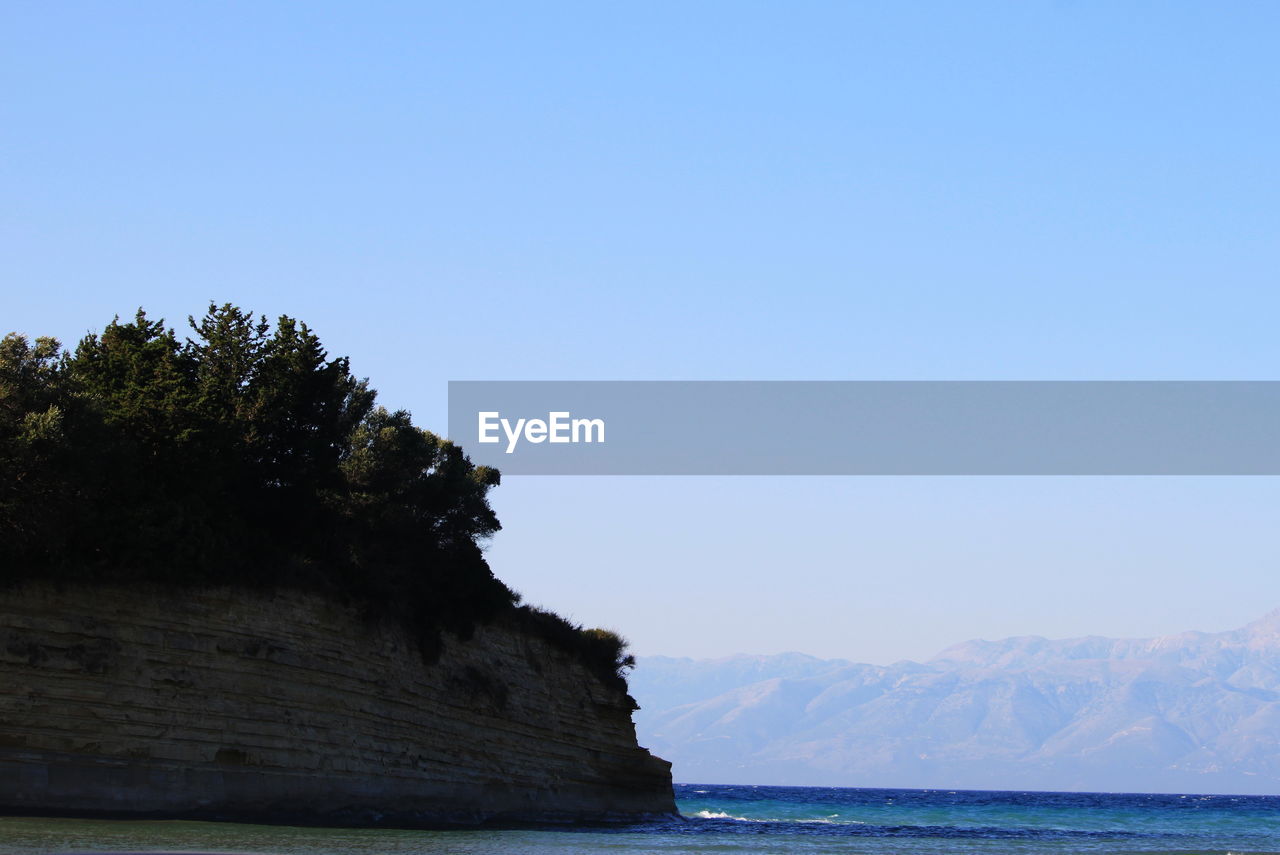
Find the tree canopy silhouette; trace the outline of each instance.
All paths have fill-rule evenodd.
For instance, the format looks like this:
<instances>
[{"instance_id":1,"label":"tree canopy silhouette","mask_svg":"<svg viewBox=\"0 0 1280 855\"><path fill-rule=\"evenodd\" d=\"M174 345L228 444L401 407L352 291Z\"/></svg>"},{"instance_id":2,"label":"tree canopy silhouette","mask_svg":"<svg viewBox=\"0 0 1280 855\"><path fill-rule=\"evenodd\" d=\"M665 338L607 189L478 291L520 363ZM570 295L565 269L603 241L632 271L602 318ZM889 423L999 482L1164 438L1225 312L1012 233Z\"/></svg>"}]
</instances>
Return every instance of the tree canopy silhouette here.
<instances>
[{"instance_id":1,"label":"tree canopy silhouette","mask_svg":"<svg viewBox=\"0 0 1280 855\"><path fill-rule=\"evenodd\" d=\"M209 307L184 340L140 309L131 323L116 320L66 353L55 339L7 335L0 349L0 584L31 580L198 585L288 586L358 600L370 609L401 618L427 649L435 646L442 628L466 636L476 623L510 611L535 631L581 653L605 679L616 679L630 662L617 635L586 630L535 609L516 609L519 597L491 574L481 544L501 527L486 495L500 481L497 469L474 466L456 444L414 426L407 411L381 408L367 382L353 377L347 358L331 358L307 325L284 315L274 324L228 303Z\"/></svg>"}]
</instances>

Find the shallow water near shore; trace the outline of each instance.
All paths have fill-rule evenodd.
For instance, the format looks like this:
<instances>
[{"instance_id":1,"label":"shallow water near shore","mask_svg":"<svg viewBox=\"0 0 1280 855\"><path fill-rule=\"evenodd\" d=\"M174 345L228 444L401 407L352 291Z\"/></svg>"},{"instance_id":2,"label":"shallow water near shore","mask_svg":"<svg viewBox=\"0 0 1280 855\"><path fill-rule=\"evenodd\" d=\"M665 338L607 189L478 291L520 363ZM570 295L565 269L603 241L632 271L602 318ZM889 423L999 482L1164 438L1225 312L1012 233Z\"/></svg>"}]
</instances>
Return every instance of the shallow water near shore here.
<instances>
[{"instance_id":1,"label":"shallow water near shore","mask_svg":"<svg viewBox=\"0 0 1280 855\"><path fill-rule=\"evenodd\" d=\"M436 831L306 828L198 822L0 818L0 853L44 853L162 849L295 855L362 855L369 854L547 855L565 852L618 855L701 853L891 853L898 855L1089 853L1120 855L1127 853L1280 853L1280 797L944 791L680 785L675 789L682 819L605 829Z\"/></svg>"}]
</instances>

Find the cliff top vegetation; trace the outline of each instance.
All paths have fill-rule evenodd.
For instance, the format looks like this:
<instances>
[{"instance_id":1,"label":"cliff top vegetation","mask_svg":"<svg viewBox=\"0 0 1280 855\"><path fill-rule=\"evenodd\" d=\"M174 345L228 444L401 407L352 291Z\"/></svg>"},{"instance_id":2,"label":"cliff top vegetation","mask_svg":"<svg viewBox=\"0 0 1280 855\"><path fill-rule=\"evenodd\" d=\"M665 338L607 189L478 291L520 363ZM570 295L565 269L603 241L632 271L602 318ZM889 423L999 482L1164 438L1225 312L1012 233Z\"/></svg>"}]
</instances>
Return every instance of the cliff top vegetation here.
<instances>
[{"instance_id":1,"label":"cliff top vegetation","mask_svg":"<svg viewBox=\"0 0 1280 855\"><path fill-rule=\"evenodd\" d=\"M486 495L501 480L497 469L474 466L457 445L412 424L409 413L377 406L374 389L352 375L347 357L331 358L307 325L285 315L272 324L228 303L189 321L192 334L184 339L140 309L132 322L115 321L68 352L54 339L8 334L0 344L0 584L38 579L72 583L155 583L183 586L232 585L310 590L360 603L371 614L395 617L411 630L427 654L438 648L442 629L466 637L476 624L508 613L535 632L580 656L606 683L624 688L623 674L632 661L614 633L583 629L549 613L519 605L519 596L492 575L481 544L501 527Z\"/></svg>"}]
</instances>

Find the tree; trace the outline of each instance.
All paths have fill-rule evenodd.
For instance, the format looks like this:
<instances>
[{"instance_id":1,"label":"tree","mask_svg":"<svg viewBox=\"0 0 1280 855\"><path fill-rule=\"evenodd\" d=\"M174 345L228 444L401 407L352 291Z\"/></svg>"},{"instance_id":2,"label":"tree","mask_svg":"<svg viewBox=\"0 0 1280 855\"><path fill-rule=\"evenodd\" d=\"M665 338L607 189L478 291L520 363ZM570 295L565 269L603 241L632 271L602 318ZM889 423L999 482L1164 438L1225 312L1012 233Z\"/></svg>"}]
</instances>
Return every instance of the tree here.
<instances>
[{"instance_id":1,"label":"tree","mask_svg":"<svg viewBox=\"0 0 1280 855\"><path fill-rule=\"evenodd\" d=\"M284 315L274 324L230 304L210 305L202 319L187 318L194 335L181 343L172 330L139 309L131 323L114 319L100 334L87 335L69 357L55 340L7 336L0 348L0 582L45 579L125 583L141 581L180 586L231 584L302 588L361 602L371 612L400 619L428 650L437 646L441 629L466 636L476 623L509 612L543 636L579 655L602 679L616 681L629 661L619 636L586 631L548 613L515 610L519 597L492 575L481 546L501 528L487 495L500 481L498 470L474 466L459 446L414 425L408 412L375 406L376 393L352 374L346 357L331 358L308 326Z\"/></svg>"},{"instance_id":2,"label":"tree","mask_svg":"<svg viewBox=\"0 0 1280 855\"><path fill-rule=\"evenodd\" d=\"M14 333L0 341L0 519L7 523L0 544L0 574L16 572L20 558L50 537L50 522L66 512L72 499L60 475L67 449L64 427L65 406L61 386L61 354L59 341L52 338L38 338L33 346L26 337Z\"/></svg>"}]
</instances>

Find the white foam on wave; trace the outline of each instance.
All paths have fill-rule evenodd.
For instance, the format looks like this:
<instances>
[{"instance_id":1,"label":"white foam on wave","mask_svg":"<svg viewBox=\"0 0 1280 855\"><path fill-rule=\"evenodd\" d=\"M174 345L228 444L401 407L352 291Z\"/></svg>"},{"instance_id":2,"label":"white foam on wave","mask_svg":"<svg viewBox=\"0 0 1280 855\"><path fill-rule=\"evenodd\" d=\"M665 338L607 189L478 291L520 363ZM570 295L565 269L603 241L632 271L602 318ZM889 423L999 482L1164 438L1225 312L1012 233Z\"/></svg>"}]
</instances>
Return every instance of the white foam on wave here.
<instances>
[{"instance_id":1,"label":"white foam on wave","mask_svg":"<svg viewBox=\"0 0 1280 855\"><path fill-rule=\"evenodd\" d=\"M840 814L834 814L824 818L789 818L785 817L763 818L752 818L732 815L726 812L718 811L701 810L693 814L694 818L711 819L720 819L744 822L760 823L775 822L783 822L817 824L828 824L839 825L843 824L858 825L865 824L864 822L855 820L840 820L834 819Z\"/></svg>"},{"instance_id":2,"label":"white foam on wave","mask_svg":"<svg viewBox=\"0 0 1280 855\"><path fill-rule=\"evenodd\" d=\"M695 817L707 819L726 819L747 822L761 822L767 820L757 820L745 817L731 815L725 812L715 812L706 810L702 810L692 815Z\"/></svg>"}]
</instances>

